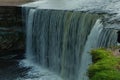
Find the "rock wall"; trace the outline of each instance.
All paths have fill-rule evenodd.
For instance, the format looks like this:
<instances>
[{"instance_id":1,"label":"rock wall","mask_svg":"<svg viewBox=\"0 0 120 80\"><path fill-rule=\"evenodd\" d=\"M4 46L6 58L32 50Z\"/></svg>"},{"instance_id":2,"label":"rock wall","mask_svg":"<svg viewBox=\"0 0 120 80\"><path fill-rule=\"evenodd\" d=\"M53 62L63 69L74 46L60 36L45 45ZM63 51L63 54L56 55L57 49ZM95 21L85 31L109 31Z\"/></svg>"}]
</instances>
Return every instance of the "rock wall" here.
<instances>
[{"instance_id":1,"label":"rock wall","mask_svg":"<svg viewBox=\"0 0 120 80\"><path fill-rule=\"evenodd\" d=\"M20 50L24 50L25 48L25 35L23 29L24 31L24 25L22 24L24 24L22 20L22 12L20 7L10 6L0 6L0 53L6 51L4 52L9 51Z\"/></svg>"}]
</instances>

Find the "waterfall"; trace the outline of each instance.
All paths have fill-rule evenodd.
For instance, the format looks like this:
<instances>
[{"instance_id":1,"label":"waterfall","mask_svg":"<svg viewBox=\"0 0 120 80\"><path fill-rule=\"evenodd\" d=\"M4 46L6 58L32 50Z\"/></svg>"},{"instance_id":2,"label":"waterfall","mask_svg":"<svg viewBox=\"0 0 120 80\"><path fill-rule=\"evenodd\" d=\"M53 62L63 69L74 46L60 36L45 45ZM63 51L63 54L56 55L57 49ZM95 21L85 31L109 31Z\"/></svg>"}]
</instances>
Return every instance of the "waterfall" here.
<instances>
[{"instance_id":1,"label":"waterfall","mask_svg":"<svg viewBox=\"0 0 120 80\"><path fill-rule=\"evenodd\" d=\"M80 71L79 74L80 72L78 80L82 79L83 80L89 80L88 75L87 77L87 72L88 66L92 63L92 59L90 53L89 54L90 50L97 48L104 47L106 48L111 47L117 45L117 30L112 29L108 28L105 28L101 22L102 21L98 19L95 24L90 33L86 42L83 53L82 54L80 67Z\"/></svg>"},{"instance_id":2,"label":"waterfall","mask_svg":"<svg viewBox=\"0 0 120 80\"><path fill-rule=\"evenodd\" d=\"M86 75L88 67L92 62L92 59L90 53L89 54L90 50L91 50L95 48L97 48L97 44L99 37L100 34L103 28L103 26L101 22L100 21L102 20L98 19L96 22L89 35L85 45L84 50L81 57L80 71L79 74L80 72L78 80L88 80L87 73Z\"/></svg>"},{"instance_id":3,"label":"waterfall","mask_svg":"<svg viewBox=\"0 0 120 80\"><path fill-rule=\"evenodd\" d=\"M31 45L32 39L32 34L31 36L32 30L33 19L34 21L33 17L34 19L34 14L35 10L33 9L31 9L29 15L28 14L29 19L28 19L27 23L26 27L27 25L26 30L27 34L26 38L27 36L26 41L26 58L30 61L32 61L33 56L32 58L33 55L32 52L33 54L32 47L32 43Z\"/></svg>"},{"instance_id":4,"label":"waterfall","mask_svg":"<svg viewBox=\"0 0 120 80\"><path fill-rule=\"evenodd\" d=\"M116 31L108 29L109 30L104 30L103 26L100 19L100 15L87 13L83 13L78 11L58 10L38 9L30 9L29 12L25 12L27 17L26 22L26 32L27 36L26 45L26 58L29 63L32 64L34 63L34 66L45 68L45 69L49 70L46 72L46 70L44 76L47 77L46 73L47 73L52 72L60 77L64 80L88 80L88 78L86 74L88 66L91 62L91 57L89 53L88 53L91 49L104 46L106 47L110 45L112 46L116 39L116 36L113 40L112 37L116 35ZM50 78L51 80L62 80L57 78L53 79L53 73ZM37 70L34 71L37 72L40 70L40 74L42 74L43 76L43 73L41 73L42 69ZM107 46L103 45L107 43ZM108 38L110 40L107 42ZM41 75L37 76L41 77ZM48 78L44 79L47 80Z\"/></svg>"},{"instance_id":5,"label":"waterfall","mask_svg":"<svg viewBox=\"0 0 120 80\"><path fill-rule=\"evenodd\" d=\"M62 77L63 79L68 80L75 80L78 75L80 64L81 54L82 52L87 39L88 34L89 36L90 31L98 18L100 17L96 14L94 15L86 13L82 13L73 11L52 10L38 10L40 9L33 10L33 9L29 11L29 15L27 21L27 46L26 55L27 59L36 64L46 68L54 72Z\"/></svg>"},{"instance_id":6,"label":"waterfall","mask_svg":"<svg viewBox=\"0 0 120 80\"><path fill-rule=\"evenodd\" d=\"M117 30L113 29L109 28L111 29L107 28L104 28L102 31L102 32L99 37L99 39L97 45L99 47L111 47L117 45ZM113 26L114 26L114 25L113 24Z\"/></svg>"}]
</instances>

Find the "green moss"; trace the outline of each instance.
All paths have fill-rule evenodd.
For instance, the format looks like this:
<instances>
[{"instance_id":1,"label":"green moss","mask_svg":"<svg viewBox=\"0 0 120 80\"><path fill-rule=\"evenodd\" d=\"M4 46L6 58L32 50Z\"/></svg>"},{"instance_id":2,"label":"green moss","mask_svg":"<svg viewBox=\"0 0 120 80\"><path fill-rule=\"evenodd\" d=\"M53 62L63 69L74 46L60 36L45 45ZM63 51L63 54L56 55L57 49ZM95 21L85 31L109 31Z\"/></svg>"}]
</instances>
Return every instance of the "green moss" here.
<instances>
[{"instance_id":1,"label":"green moss","mask_svg":"<svg viewBox=\"0 0 120 80\"><path fill-rule=\"evenodd\" d=\"M111 58L112 54L111 52L106 50L102 48L94 50L92 50L91 53L93 57L92 56L93 62L95 62L102 59Z\"/></svg>"},{"instance_id":2,"label":"green moss","mask_svg":"<svg viewBox=\"0 0 120 80\"><path fill-rule=\"evenodd\" d=\"M104 70L100 72L95 73L97 74L95 75L90 79L93 80L120 80L120 72L115 70L108 70L110 71L106 70L107 71Z\"/></svg>"},{"instance_id":3,"label":"green moss","mask_svg":"<svg viewBox=\"0 0 120 80\"><path fill-rule=\"evenodd\" d=\"M88 72L90 79L91 80L120 80L120 70L119 72L120 68L120 58L118 57L113 56L112 52L105 49L95 49L97 50L92 50L91 52L92 56L93 64L89 66Z\"/></svg>"}]
</instances>

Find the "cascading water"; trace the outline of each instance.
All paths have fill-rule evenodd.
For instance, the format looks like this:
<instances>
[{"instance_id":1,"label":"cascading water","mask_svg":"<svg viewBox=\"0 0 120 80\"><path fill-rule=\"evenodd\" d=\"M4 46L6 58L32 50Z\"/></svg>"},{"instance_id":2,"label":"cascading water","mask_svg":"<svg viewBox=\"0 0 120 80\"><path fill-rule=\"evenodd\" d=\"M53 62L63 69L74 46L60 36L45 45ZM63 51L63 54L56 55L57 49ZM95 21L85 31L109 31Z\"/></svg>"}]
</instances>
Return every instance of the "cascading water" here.
<instances>
[{"instance_id":1,"label":"cascading water","mask_svg":"<svg viewBox=\"0 0 120 80\"><path fill-rule=\"evenodd\" d=\"M89 51L95 48L97 48L97 44L99 37L100 34L103 28L103 26L101 22L99 21L102 21L98 19L95 24L91 31L91 33L89 35L85 45L84 50L82 53L81 61L80 68L79 72L80 70L79 74L78 78L79 76L78 80L81 80L79 79L84 80L88 80L89 79L86 73L87 73L88 66L92 63L91 55L90 55Z\"/></svg>"},{"instance_id":2,"label":"cascading water","mask_svg":"<svg viewBox=\"0 0 120 80\"><path fill-rule=\"evenodd\" d=\"M27 24L26 26L28 27L26 27L27 29L26 28L27 32L26 30L27 34L26 38L27 36L26 43L26 57L27 59L32 61L32 55L33 57L32 52L33 54L32 47L32 43L31 45L32 39L32 34L31 36L32 31L32 27L34 15L35 10L33 9L31 9L30 12L29 16L28 14L29 20L28 19Z\"/></svg>"},{"instance_id":3,"label":"cascading water","mask_svg":"<svg viewBox=\"0 0 120 80\"><path fill-rule=\"evenodd\" d=\"M72 11L52 10L38 10L40 9L34 10L33 9L29 11L29 15L27 23L27 50L31 50L29 51L31 52L27 51L26 56L28 61L31 61L31 63L34 63L43 67L47 68L51 71L56 73L56 74L61 76L64 80L77 80L77 78L79 75L79 71L81 56L83 54L81 54L84 48L85 42L86 44L87 37L89 34L91 29L95 23L99 16L95 14L95 15L84 13L76 12ZM32 21L30 20L33 19Z\"/></svg>"},{"instance_id":4,"label":"cascading water","mask_svg":"<svg viewBox=\"0 0 120 80\"><path fill-rule=\"evenodd\" d=\"M117 45L117 30L106 28L105 27L102 31L102 32L99 37L99 39L97 45L99 47L111 47Z\"/></svg>"},{"instance_id":5,"label":"cascading water","mask_svg":"<svg viewBox=\"0 0 120 80\"><path fill-rule=\"evenodd\" d=\"M86 74L88 66L92 61L91 62L91 57L89 53L88 53L91 49L99 47L106 47L115 43L116 39L117 38L112 39L112 36L117 35L114 33L116 32L109 29L104 31L102 30L104 29L102 24L100 20L99 21L100 16L96 14L82 13L78 11L57 10L40 9L29 9L31 10L27 10L28 15L26 20L27 28L27 34L26 59L26 63L36 68L31 71L30 71L28 75L32 75L34 77L30 77L30 80L37 80L35 79L44 80L48 80L48 78L51 80L88 80L87 74ZM104 40L107 40L109 39L111 40L107 42ZM108 31L111 31L113 34L110 36L111 33ZM108 38L106 38L100 37L103 36ZM105 34L101 33L103 32L107 33ZM107 46L105 45L103 44L107 44ZM42 68L44 67L45 69ZM55 72L53 73L50 72ZM49 73L49 78L48 76Z\"/></svg>"},{"instance_id":6,"label":"cascading water","mask_svg":"<svg viewBox=\"0 0 120 80\"><path fill-rule=\"evenodd\" d=\"M31 65L34 67L28 74L28 78L31 80L49 80L47 79L54 80L90 80L87 76L87 71L88 65L92 63L91 58L89 51L94 48L103 47L107 47L111 46L116 45L117 33L117 31L112 29L108 29L103 26L102 21L98 18L102 17L100 15L87 13L82 13L78 11L72 11L70 10L77 9L78 5L77 2L73 3L72 5L68 5L70 2L70 4L75 1L73 0L68 3L65 1L60 1L60 3L58 6L58 1L44 1L36 2L24 5L24 11L23 9L26 19L26 24L27 30L26 35L27 33L26 56L26 62L25 64ZM33 7L36 9L31 9L27 7ZM55 3L54 4L54 5L51 4Z\"/></svg>"}]
</instances>

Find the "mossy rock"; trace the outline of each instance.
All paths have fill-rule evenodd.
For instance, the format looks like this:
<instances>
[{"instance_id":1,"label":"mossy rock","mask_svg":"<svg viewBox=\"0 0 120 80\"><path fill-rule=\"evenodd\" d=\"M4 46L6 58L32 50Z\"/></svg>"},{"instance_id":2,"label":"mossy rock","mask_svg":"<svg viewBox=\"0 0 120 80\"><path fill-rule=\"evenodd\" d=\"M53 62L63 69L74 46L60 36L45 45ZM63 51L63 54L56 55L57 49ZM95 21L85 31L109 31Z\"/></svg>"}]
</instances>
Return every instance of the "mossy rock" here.
<instances>
[{"instance_id":1,"label":"mossy rock","mask_svg":"<svg viewBox=\"0 0 120 80\"><path fill-rule=\"evenodd\" d=\"M90 78L90 80L120 80L120 57L117 57L113 56L112 52L106 49L95 49L97 50L92 50L91 52L92 56L93 64L89 66L88 73L88 74Z\"/></svg>"}]
</instances>

